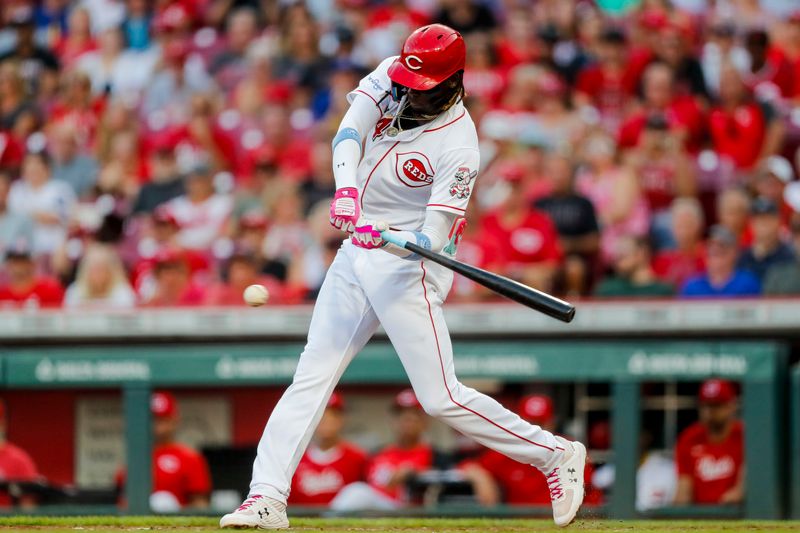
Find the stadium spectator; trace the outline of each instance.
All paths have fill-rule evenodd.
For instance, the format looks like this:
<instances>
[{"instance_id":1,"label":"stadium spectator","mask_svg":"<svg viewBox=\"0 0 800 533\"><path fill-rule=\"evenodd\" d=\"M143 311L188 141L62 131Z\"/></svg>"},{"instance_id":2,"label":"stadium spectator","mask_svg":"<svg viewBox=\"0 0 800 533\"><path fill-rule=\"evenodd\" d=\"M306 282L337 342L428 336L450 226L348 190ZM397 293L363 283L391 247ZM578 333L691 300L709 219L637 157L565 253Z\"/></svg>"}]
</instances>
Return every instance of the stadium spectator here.
<instances>
[{"instance_id":1,"label":"stadium spectator","mask_svg":"<svg viewBox=\"0 0 800 533\"><path fill-rule=\"evenodd\" d=\"M150 507L155 512L176 512L182 509L203 509L208 507L211 488L211 481L208 465L202 454L190 447L177 441L176 436L180 422L178 402L170 392L158 391L151 396L150 407L153 418L153 432L154 444L152 452L153 462L153 491L150 497ZM121 490L125 487L126 471L119 471L116 477L117 488Z\"/></svg>"},{"instance_id":2,"label":"stadium spectator","mask_svg":"<svg viewBox=\"0 0 800 533\"><path fill-rule=\"evenodd\" d=\"M495 16L491 9L484 3L473 0L448 0L441 3L441 7L438 13L434 15L433 19L440 23L444 24L455 29L463 34L469 34L475 32L490 32L495 29L497 25L497 21ZM425 25L424 20L417 20L415 26Z\"/></svg>"},{"instance_id":3,"label":"stadium spectator","mask_svg":"<svg viewBox=\"0 0 800 533\"><path fill-rule=\"evenodd\" d=\"M775 203L779 208L781 218L783 222L787 222L792 213L792 208L785 203L784 196L784 191L787 184L791 183L794 179L794 172L791 164L786 158L776 155L768 157L764 162L763 167L758 173L754 182L754 190L757 195L768 199Z\"/></svg>"},{"instance_id":4,"label":"stadium spectator","mask_svg":"<svg viewBox=\"0 0 800 533\"><path fill-rule=\"evenodd\" d=\"M737 396L734 384L723 379L709 379L701 385L699 395L699 421L686 428L679 436L675 451L675 458L679 477L675 501L676 505L701 504L737 504L743 501L745 494L744 476L743 425L736 417L737 409Z\"/></svg>"},{"instance_id":5,"label":"stadium spectator","mask_svg":"<svg viewBox=\"0 0 800 533\"><path fill-rule=\"evenodd\" d=\"M761 289L759 279L751 273L736 268L739 253L739 249L736 237L728 228L717 224L710 229L707 247L706 270L704 274L690 278L680 291L682 297L732 297L755 296L761 293Z\"/></svg>"},{"instance_id":6,"label":"stadium spectator","mask_svg":"<svg viewBox=\"0 0 800 533\"><path fill-rule=\"evenodd\" d=\"M469 459L460 465L459 469L472 486L475 497L479 504L485 506L493 506L502 502L509 505L549 505L551 501L550 491L545 477L541 472L529 465L523 464L492 450L487 450L475 459ZM517 412L522 418L551 432L555 430L555 417L552 400L549 396L533 394L524 397L520 400ZM594 505L600 504L603 496L589 485L583 504ZM585 476L587 483L592 477L592 466L587 462Z\"/></svg>"},{"instance_id":7,"label":"stadium spectator","mask_svg":"<svg viewBox=\"0 0 800 533\"><path fill-rule=\"evenodd\" d=\"M111 27L102 31L97 38L97 49L83 54L76 60L75 68L86 75L90 81L92 93L96 96L108 94L119 96L138 92L147 86L152 66L147 63L140 54L125 49L124 36L121 29L117 27Z\"/></svg>"},{"instance_id":8,"label":"stadium spectator","mask_svg":"<svg viewBox=\"0 0 800 533\"><path fill-rule=\"evenodd\" d=\"M545 172L552 184L553 189L552 193L536 201L535 207L548 214L556 227L560 246L565 256L563 271L563 282L565 293L573 295L585 294L592 274L592 266L599 250L599 228L594 207L588 199L575 192L574 183L575 170L571 158L563 154L554 153L548 156L545 162Z\"/></svg>"},{"instance_id":9,"label":"stadium spectator","mask_svg":"<svg viewBox=\"0 0 800 533\"><path fill-rule=\"evenodd\" d=\"M256 11L249 7L239 7L230 13L227 19L225 34L225 48L218 53L212 60L209 66L209 72L217 81L226 92L232 91L235 86L247 75L249 67L247 52L258 32Z\"/></svg>"},{"instance_id":10,"label":"stadium spectator","mask_svg":"<svg viewBox=\"0 0 800 533\"><path fill-rule=\"evenodd\" d=\"M328 505L344 486L366 480L367 455L355 445L343 439L342 434L345 422L345 403L343 397L335 391L330 398L316 430L312 441L299 463L293 479L289 502L295 505Z\"/></svg>"},{"instance_id":11,"label":"stadium spectator","mask_svg":"<svg viewBox=\"0 0 800 533\"><path fill-rule=\"evenodd\" d=\"M705 248L702 238L704 226L704 215L700 202L694 198L677 198L672 203L670 211L671 233L677 247L658 252L653 261L653 270L658 278L677 288L683 287L684 283L690 278L701 274L705 269Z\"/></svg>"},{"instance_id":12,"label":"stadium spectator","mask_svg":"<svg viewBox=\"0 0 800 533\"><path fill-rule=\"evenodd\" d=\"M18 241L5 250L5 256L4 267L8 278L5 283L0 284L0 307L45 308L60 307L64 296L64 290L58 281L50 277L37 274L37 267L32 255L29 243Z\"/></svg>"},{"instance_id":13,"label":"stadium spectator","mask_svg":"<svg viewBox=\"0 0 800 533\"><path fill-rule=\"evenodd\" d=\"M197 306L202 304L205 298L205 289L192 280L190 267L186 254L178 249L167 248L157 253L153 261L154 286L152 296L144 299L147 306L155 307L178 306Z\"/></svg>"},{"instance_id":14,"label":"stadium spectator","mask_svg":"<svg viewBox=\"0 0 800 533\"><path fill-rule=\"evenodd\" d=\"M733 21L723 20L718 20L711 23L708 33L708 39L703 46L700 58L703 74L707 89L715 97L719 95L721 71L724 65L731 65L739 71L743 71L748 67L749 59L747 51L738 43L736 38L737 28Z\"/></svg>"},{"instance_id":15,"label":"stadium spectator","mask_svg":"<svg viewBox=\"0 0 800 533\"><path fill-rule=\"evenodd\" d=\"M283 287L274 277L261 275L260 270L261 265L258 256L251 250L243 247L235 250L225 262L225 266L221 272L224 282L215 284L209 288L205 298L205 304L217 306L241 306L245 305L242 294L249 285L258 284L265 286L268 290L270 303L284 303Z\"/></svg>"},{"instance_id":16,"label":"stadium spectator","mask_svg":"<svg viewBox=\"0 0 800 533\"><path fill-rule=\"evenodd\" d=\"M31 243L33 240L33 224L31 219L27 216L23 214L12 212L8 209L7 201L12 181L10 174L0 171L0 261L3 258L6 250L20 243Z\"/></svg>"},{"instance_id":17,"label":"stadium spectator","mask_svg":"<svg viewBox=\"0 0 800 533\"><path fill-rule=\"evenodd\" d=\"M231 213L232 201L228 195L216 193L211 168L206 166L197 166L188 173L184 181L186 193L171 200L164 206L173 215L180 229L178 241L183 248L194 250L209 250L216 239L220 237Z\"/></svg>"},{"instance_id":18,"label":"stadium spectator","mask_svg":"<svg viewBox=\"0 0 800 533\"><path fill-rule=\"evenodd\" d=\"M21 74L21 66L15 61L0 62L0 130L7 132L10 138L19 143L24 145L26 139L34 130L39 121L39 111L35 103L28 97L24 80Z\"/></svg>"},{"instance_id":19,"label":"stadium spectator","mask_svg":"<svg viewBox=\"0 0 800 533\"><path fill-rule=\"evenodd\" d=\"M680 133L669 130L666 118L661 115L652 115L647 118L637 146L628 152L626 163L639 180L641 188L647 200L651 214L650 233L657 250L668 248L674 244L670 229L670 206L675 197L694 197L697 192L696 178L691 160L680 139Z\"/></svg>"},{"instance_id":20,"label":"stadium spectator","mask_svg":"<svg viewBox=\"0 0 800 533\"><path fill-rule=\"evenodd\" d=\"M66 236L65 228L75 201L75 196L70 186L64 182L51 180L51 165L49 157L44 151L27 153L23 162L22 176L12 184L7 201L8 211L30 217L34 222L33 228L34 236L31 249L35 255L50 254L62 243Z\"/></svg>"},{"instance_id":21,"label":"stadium spectator","mask_svg":"<svg viewBox=\"0 0 800 533\"><path fill-rule=\"evenodd\" d=\"M769 198L759 197L754 200L751 206L751 224L753 235L753 242L742 254L739 259L738 268L752 273L762 281L771 266L793 263L795 259L794 252L790 245L783 241L779 206Z\"/></svg>"},{"instance_id":22,"label":"stadium spectator","mask_svg":"<svg viewBox=\"0 0 800 533\"><path fill-rule=\"evenodd\" d=\"M69 308L112 308L121 309L133 307L136 303L136 296L127 278L122 262L114 249L106 245L96 244L87 248L79 263L75 282L67 288L64 299L64 307Z\"/></svg>"},{"instance_id":23,"label":"stadium spectator","mask_svg":"<svg viewBox=\"0 0 800 533\"><path fill-rule=\"evenodd\" d=\"M614 261L614 274L605 278L599 282L594 291L595 296L604 298L617 297L634 298L668 296L674 295L674 287L658 279L651 266L651 248L647 238L623 236L617 242L617 249Z\"/></svg>"},{"instance_id":24,"label":"stadium spectator","mask_svg":"<svg viewBox=\"0 0 800 533\"><path fill-rule=\"evenodd\" d=\"M69 12L68 21L66 31L61 34L53 47L53 51L63 64L65 68L69 68L73 66L78 59L85 53L95 51L97 44L91 32L91 15L88 9L81 6L72 8Z\"/></svg>"},{"instance_id":25,"label":"stadium spectator","mask_svg":"<svg viewBox=\"0 0 800 533\"><path fill-rule=\"evenodd\" d=\"M722 69L720 76L720 86L719 103L711 109L709 117L709 129L714 149L721 155L731 158L736 164L737 168L743 171L750 170L761 159L777 152L783 139L784 129L781 123L774 115L774 109L767 105L756 102L744 83L739 72L731 66L727 66Z\"/></svg>"},{"instance_id":26,"label":"stadium spectator","mask_svg":"<svg viewBox=\"0 0 800 533\"><path fill-rule=\"evenodd\" d=\"M132 214L145 213L150 213L160 205L184 193L184 184L176 162L175 153L176 140L173 135L165 132L151 138L153 149L149 158L150 172L150 181L142 186L132 208Z\"/></svg>"},{"instance_id":27,"label":"stadium spectator","mask_svg":"<svg viewBox=\"0 0 800 533\"><path fill-rule=\"evenodd\" d=\"M628 41L623 31L614 27L609 27L603 30L596 48L597 62L588 66L578 74L575 89L575 98L577 106L591 105L598 109L603 119L603 124L613 131L619 126L626 103L635 96L643 70L651 59L650 52L642 50L633 50L627 46Z\"/></svg>"},{"instance_id":28,"label":"stadium spectator","mask_svg":"<svg viewBox=\"0 0 800 533\"><path fill-rule=\"evenodd\" d=\"M793 73L791 65L784 55L778 48L771 46L768 32L761 28L748 31L744 38L744 46L749 56L749 64L744 76L745 85L760 98L773 101L791 97L794 89Z\"/></svg>"},{"instance_id":29,"label":"stadium spectator","mask_svg":"<svg viewBox=\"0 0 800 533\"><path fill-rule=\"evenodd\" d=\"M126 15L122 27L125 36L125 40L129 48L135 51L141 52L145 51L150 47L151 43L150 29L152 16L148 0L128 0L126 3Z\"/></svg>"},{"instance_id":30,"label":"stadium spectator","mask_svg":"<svg viewBox=\"0 0 800 533\"><path fill-rule=\"evenodd\" d=\"M20 73L29 87L34 91L41 88L54 85L56 81L60 65L58 60L48 49L37 44L35 38L35 24L33 7L25 4L18 4L9 9L8 23L15 30L16 36L14 48L0 56L0 64L12 61L21 65Z\"/></svg>"},{"instance_id":31,"label":"stadium spectator","mask_svg":"<svg viewBox=\"0 0 800 533\"><path fill-rule=\"evenodd\" d=\"M676 93L691 95L707 100L708 94L701 66L697 58L693 55L689 32L677 22L668 20L658 21L656 16L655 25L657 30L652 34L655 40L653 48L655 59L663 62L671 67L675 74Z\"/></svg>"},{"instance_id":32,"label":"stadium spectator","mask_svg":"<svg viewBox=\"0 0 800 533\"><path fill-rule=\"evenodd\" d=\"M656 62L649 65L642 76L643 96L640 109L627 118L620 128L619 143L622 148L630 148L640 144L643 131L648 130L669 131L671 139L678 143L678 146L663 146L662 148L678 148L681 144L693 152L698 152L704 131L704 118L700 107L695 99L690 95L677 93L675 75L671 67L664 63Z\"/></svg>"},{"instance_id":33,"label":"stadium spectator","mask_svg":"<svg viewBox=\"0 0 800 533\"><path fill-rule=\"evenodd\" d=\"M38 480L39 474L36 465L30 455L24 450L8 441L8 412L5 402L0 398L0 483L15 482L33 482ZM32 509L35 505L36 501L33 496L23 491L19 494L12 495L8 490L4 489L0 491L0 508L7 508L15 505L25 509Z\"/></svg>"},{"instance_id":34,"label":"stadium spectator","mask_svg":"<svg viewBox=\"0 0 800 533\"><path fill-rule=\"evenodd\" d=\"M766 275L764 282L764 294L771 295L795 295L800 294L800 215L795 214L791 222L790 226L792 237L792 242L795 255L795 260L791 262L776 264L768 269Z\"/></svg>"},{"instance_id":35,"label":"stadium spectator","mask_svg":"<svg viewBox=\"0 0 800 533\"><path fill-rule=\"evenodd\" d=\"M721 192L717 198L716 211L716 218L720 225L724 227L734 235L738 245L744 247L749 246L752 241L752 233L749 221L749 217L751 209L751 200L749 195L743 188L737 187L732 187Z\"/></svg>"},{"instance_id":36,"label":"stadium spectator","mask_svg":"<svg viewBox=\"0 0 800 533\"><path fill-rule=\"evenodd\" d=\"M649 213L646 200L635 175L628 169L619 165L616 161L616 146L614 140L606 134L596 132L585 142L583 155L586 165L576 178L576 191L590 200L595 207L601 230L600 252L603 263L608 264L612 262L616 252L617 242L624 236L645 236L649 228Z\"/></svg>"},{"instance_id":37,"label":"stadium spectator","mask_svg":"<svg viewBox=\"0 0 800 533\"><path fill-rule=\"evenodd\" d=\"M330 508L336 511L373 510L387 510L401 508L410 502L405 488L406 484L415 474L430 469L433 459L433 449L422 439L427 427L427 418L419 402L411 389L405 389L396 396L393 404L395 443L385 448L370 459L367 469L367 482L358 482L345 486L331 502Z\"/></svg>"},{"instance_id":38,"label":"stadium spectator","mask_svg":"<svg viewBox=\"0 0 800 533\"><path fill-rule=\"evenodd\" d=\"M83 198L93 191L96 183L98 171L96 159L80 152L78 133L74 125L70 123L61 123L55 125L50 135L48 149L53 161L52 179L56 181L62 181L70 185L77 198Z\"/></svg>"},{"instance_id":39,"label":"stadium spectator","mask_svg":"<svg viewBox=\"0 0 800 533\"><path fill-rule=\"evenodd\" d=\"M524 193L524 175L520 172L506 174L506 181L509 187L505 200L495 209L485 215L481 222L485 235L496 243L500 257L496 262L501 264L505 274L528 285L539 287L543 290L550 290L562 257L562 252L558 244L556 228L546 214L536 209L532 208Z\"/></svg>"}]
</instances>

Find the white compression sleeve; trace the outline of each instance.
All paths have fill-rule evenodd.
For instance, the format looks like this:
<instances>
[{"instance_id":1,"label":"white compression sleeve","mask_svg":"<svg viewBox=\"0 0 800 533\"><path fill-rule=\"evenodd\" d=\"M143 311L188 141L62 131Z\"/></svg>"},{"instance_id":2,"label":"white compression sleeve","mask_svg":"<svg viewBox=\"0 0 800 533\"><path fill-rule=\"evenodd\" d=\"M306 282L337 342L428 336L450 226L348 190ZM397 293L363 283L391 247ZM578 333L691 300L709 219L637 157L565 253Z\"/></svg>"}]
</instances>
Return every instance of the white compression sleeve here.
<instances>
[{"instance_id":1,"label":"white compression sleeve","mask_svg":"<svg viewBox=\"0 0 800 533\"><path fill-rule=\"evenodd\" d=\"M404 239L436 252L440 252L444 248L448 241L448 235L458 215L447 211L439 210L427 210L426 217L422 228L420 232L412 231L400 231L394 232ZM387 244L384 249L389 252L400 257L411 260L415 260L419 258L416 254L392 244Z\"/></svg>"},{"instance_id":2,"label":"white compression sleeve","mask_svg":"<svg viewBox=\"0 0 800 533\"><path fill-rule=\"evenodd\" d=\"M332 158L333 171L337 189L347 187L356 187L356 171L362 155L362 141L367 135L380 117L379 112L373 101L364 96L357 95L342 120L336 135L332 142L333 160Z\"/></svg>"}]
</instances>

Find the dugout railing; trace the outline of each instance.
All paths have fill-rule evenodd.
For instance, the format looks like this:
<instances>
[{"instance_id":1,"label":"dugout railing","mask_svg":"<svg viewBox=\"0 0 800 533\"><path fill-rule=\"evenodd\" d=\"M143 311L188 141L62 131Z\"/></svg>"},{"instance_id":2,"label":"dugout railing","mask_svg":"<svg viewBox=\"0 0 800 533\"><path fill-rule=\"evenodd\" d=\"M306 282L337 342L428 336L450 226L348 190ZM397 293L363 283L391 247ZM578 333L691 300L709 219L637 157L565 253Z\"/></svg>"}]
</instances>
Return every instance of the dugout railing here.
<instances>
[{"instance_id":1,"label":"dugout railing","mask_svg":"<svg viewBox=\"0 0 800 533\"><path fill-rule=\"evenodd\" d=\"M553 382L605 382L611 384L612 458L616 468L615 487L605 511L612 518L636 517L635 492L639 430L641 426L641 384L648 381L699 381L715 375L742 383L742 412L746 427L747 499L741 508L670 508L655 515L676 516L735 516L776 519L787 515L783 489L788 481L786 446L796 452L797 440L788 445L785 405L788 345L779 342L736 340L677 340L667 338L642 340L455 340L456 369L462 379L494 379L508 383ZM192 343L184 341L175 343L103 344L60 345L56 343L3 348L0 358L0 381L5 389L30 391L60 389L120 388L123 395L127 468L126 489L129 514L149 513L151 435L149 397L154 388L284 385L289 382L303 344L278 342ZM376 339L362 351L343 376L342 383L403 384L408 380L390 344ZM795 463L794 502L798 497L798 468ZM795 371L794 404L796 409L798 376ZM447 514L447 509L428 509L431 514ZM503 513L500 509L479 514Z\"/></svg>"}]
</instances>

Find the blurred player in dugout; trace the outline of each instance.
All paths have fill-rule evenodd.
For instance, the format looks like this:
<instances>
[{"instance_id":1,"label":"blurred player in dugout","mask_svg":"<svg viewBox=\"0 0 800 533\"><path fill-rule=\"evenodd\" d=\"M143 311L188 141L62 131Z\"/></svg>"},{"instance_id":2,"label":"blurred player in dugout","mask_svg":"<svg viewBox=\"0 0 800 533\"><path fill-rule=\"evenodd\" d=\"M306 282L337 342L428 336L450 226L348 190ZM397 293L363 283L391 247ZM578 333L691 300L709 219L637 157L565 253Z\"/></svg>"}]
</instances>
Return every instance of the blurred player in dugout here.
<instances>
[{"instance_id":1,"label":"blurred player in dugout","mask_svg":"<svg viewBox=\"0 0 800 533\"><path fill-rule=\"evenodd\" d=\"M679 436L675 452L678 476L678 486L675 499L676 505L697 504L737 504L742 502L744 497L743 424L737 417L737 396L735 384L721 379L709 379L702 384L699 393L699 421L686 428Z\"/></svg>"},{"instance_id":2,"label":"blurred player in dugout","mask_svg":"<svg viewBox=\"0 0 800 533\"><path fill-rule=\"evenodd\" d=\"M211 483L208 465L204 457L197 451L186 445L176 442L175 437L179 424L179 413L176 399L169 392L155 392L151 398L151 412L153 416L153 433L154 437L153 458L153 492L150 499L150 505L154 512L173 512L188 508L208 508ZM121 490L124 486L125 472L121 471L117 476L117 485Z\"/></svg>"},{"instance_id":3,"label":"blurred player in dugout","mask_svg":"<svg viewBox=\"0 0 800 533\"><path fill-rule=\"evenodd\" d=\"M344 398L335 391L331 396L315 432L313 440L300 461L293 480L289 503L299 505L328 505L343 487L365 479L368 460L367 454L355 445L344 440L341 435L346 420Z\"/></svg>"},{"instance_id":4,"label":"blurred player in dugout","mask_svg":"<svg viewBox=\"0 0 800 533\"><path fill-rule=\"evenodd\" d=\"M32 495L26 494L19 495L13 494L2 484L13 482L33 482L39 479L37 467L28 453L21 448L9 442L6 437L7 433L7 413L5 402L0 399L0 508L7 508L13 505L18 505L24 508L32 508L35 504L35 499Z\"/></svg>"},{"instance_id":5,"label":"blurred player in dugout","mask_svg":"<svg viewBox=\"0 0 800 533\"><path fill-rule=\"evenodd\" d=\"M478 503L485 506L492 506L501 503L512 505L538 505L549 506L551 499L545 475L532 466L518 462L490 449L486 449L478 457L462 462L459 468L471 484ZM556 422L552 399L544 395L527 395L520 400L517 413L520 417L551 432L555 430ZM590 505L602 503L602 493L587 486L584 503ZM587 461L584 480L592 479L592 466Z\"/></svg>"},{"instance_id":6,"label":"blurred player in dugout","mask_svg":"<svg viewBox=\"0 0 800 533\"><path fill-rule=\"evenodd\" d=\"M370 459L366 473L366 482L360 481L346 486L331 502L331 509L338 511L373 510L386 510L402 508L409 503L409 495L406 489L407 484L416 474L431 469L433 461L433 447L423 438L427 428L428 418L412 389L404 389L395 397L392 408L394 419L395 442L379 452Z\"/></svg>"}]
</instances>

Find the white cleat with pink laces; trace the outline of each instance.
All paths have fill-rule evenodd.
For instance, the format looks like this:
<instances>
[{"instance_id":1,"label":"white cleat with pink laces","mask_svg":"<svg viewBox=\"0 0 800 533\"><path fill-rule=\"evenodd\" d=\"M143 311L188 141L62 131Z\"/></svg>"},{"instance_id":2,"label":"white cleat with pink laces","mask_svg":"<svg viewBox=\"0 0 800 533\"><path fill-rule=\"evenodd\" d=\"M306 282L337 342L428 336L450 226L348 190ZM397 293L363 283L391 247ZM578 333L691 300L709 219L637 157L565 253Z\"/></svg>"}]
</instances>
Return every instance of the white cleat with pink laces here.
<instances>
[{"instance_id":1,"label":"white cleat with pink laces","mask_svg":"<svg viewBox=\"0 0 800 533\"><path fill-rule=\"evenodd\" d=\"M258 495L254 495L247 498L238 509L223 516L220 521L220 528L245 529L269 529L276 530L289 528L289 523L286 512L286 505L273 499Z\"/></svg>"},{"instance_id":2,"label":"white cleat with pink laces","mask_svg":"<svg viewBox=\"0 0 800 533\"><path fill-rule=\"evenodd\" d=\"M561 460L546 476L552 502L554 520L557 526L566 527L574 520L584 498L584 473L587 453L584 445L577 441L571 442L556 435L556 440L563 446L564 450Z\"/></svg>"}]
</instances>

